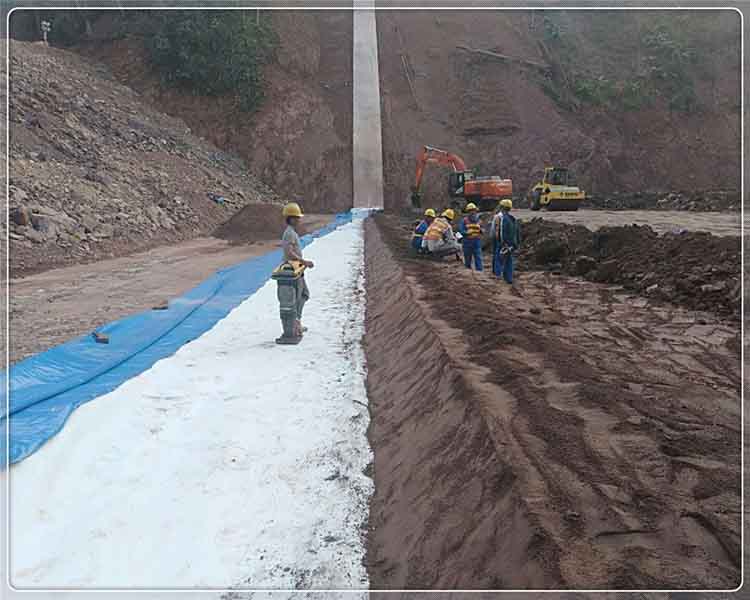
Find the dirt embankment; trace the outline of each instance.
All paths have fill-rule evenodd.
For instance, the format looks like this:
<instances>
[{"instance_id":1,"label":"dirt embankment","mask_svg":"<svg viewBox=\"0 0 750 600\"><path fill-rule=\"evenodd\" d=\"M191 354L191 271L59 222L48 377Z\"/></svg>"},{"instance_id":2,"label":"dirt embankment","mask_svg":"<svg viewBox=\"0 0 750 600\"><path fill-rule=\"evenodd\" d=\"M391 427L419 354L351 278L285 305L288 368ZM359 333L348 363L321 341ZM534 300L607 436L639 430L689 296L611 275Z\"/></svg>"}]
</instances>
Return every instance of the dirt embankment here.
<instances>
[{"instance_id":1,"label":"dirt embankment","mask_svg":"<svg viewBox=\"0 0 750 600\"><path fill-rule=\"evenodd\" d=\"M512 454L497 452L497 446L506 444L507 431L485 421L477 389L469 383L465 370L447 352L405 274L396 266L371 219L366 225L367 325L365 348L368 358L368 387L372 416L369 434L375 453L374 474L376 491L371 504L370 523L371 536L367 559L372 589L420 588L425 589L528 587L558 587L563 578L554 565L561 550L543 534L527 505L535 500L525 497L515 484L525 463L514 463Z\"/></svg>"},{"instance_id":2,"label":"dirt embankment","mask_svg":"<svg viewBox=\"0 0 750 600\"><path fill-rule=\"evenodd\" d=\"M368 299L366 345L376 492L372 500L368 562L372 588L536 588L667 589L734 588L739 581L740 539L740 361L735 324L705 314L703 320L678 308L653 305L611 287L539 273L524 273L512 288L450 262L434 263L409 259L396 219L380 217L366 225L366 252Z\"/></svg>"},{"instance_id":3,"label":"dirt embankment","mask_svg":"<svg viewBox=\"0 0 750 600\"><path fill-rule=\"evenodd\" d=\"M352 68L352 11L319 11L281 10L261 12L261 20L277 31L279 39L275 60L264 68L265 99L259 110L252 114L240 112L233 98L198 96L181 90L162 87L149 66L143 40L134 35L118 40L93 42L79 50L86 55L107 65L118 80L138 91L146 101L165 113L181 118L197 133L227 151L236 152L247 162L251 171L287 199L298 199L309 211L332 212L349 209L352 202L352 176L351 172L352 132L351 78ZM108 26L106 20L101 20L102 27Z\"/></svg>"},{"instance_id":4,"label":"dirt embankment","mask_svg":"<svg viewBox=\"0 0 750 600\"><path fill-rule=\"evenodd\" d=\"M638 59L645 55L645 47L635 47L654 12L611 15L603 11L569 11L560 19L558 11L378 11L386 207L395 210L408 203L409 187L413 183L416 153L424 143L456 152L482 175L498 175L513 178L515 195L524 194L541 175L545 166L556 164L573 168L585 190L596 197L615 191L740 189L740 25L737 13L706 12L691 16L690 47L703 71L692 65L689 70L700 109L689 113L671 109L663 97L632 111L583 103L578 111L564 108L544 87L549 82L530 66L461 50L458 45L485 50L536 63L564 62L567 54L589 81L626 81L639 76ZM446 204L447 168L429 166L423 184L427 204ZM548 43L547 55L538 42L547 38L546 18L565 22L557 41ZM557 73L571 90L579 83L570 73ZM619 23L615 31L611 26L613 19Z\"/></svg>"},{"instance_id":5,"label":"dirt embankment","mask_svg":"<svg viewBox=\"0 0 750 600\"><path fill-rule=\"evenodd\" d=\"M76 54L35 44L10 42L10 226L11 276L15 277L61 265L92 261L207 234L247 203L279 201L276 193L248 173L242 160L221 151L190 132L185 123L155 111L131 90L112 80L106 70Z\"/></svg>"},{"instance_id":6,"label":"dirt embankment","mask_svg":"<svg viewBox=\"0 0 750 600\"><path fill-rule=\"evenodd\" d=\"M278 205L257 205L247 205L229 220L218 227L213 233L214 237L228 241L234 244L244 244L268 240L279 240L282 233L286 226L281 209ZM299 230L300 236L314 231L332 220L332 215L317 215L305 214Z\"/></svg>"},{"instance_id":7,"label":"dirt embankment","mask_svg":"<svg viewBox=\"0 0 750 600\"><path fill-rule=\"evenodd\" d=\"M579 276L600 283L615 283L651 298L699 310L710 311L739 321L742 292L741 279L741 242L739 237L721 237L702 232L658 233L647 226L604 227L593 232L583 226L555 223L539 218L522 224L523 240L519 260L522 269L544 269Z\"/></svg>"},{"instance_id":8,"label":"dirt embankment","mask_svg":"<svg viewBox=\"0 0 750 600\"><path fill-rule=\"evenodd\" d=\"M584 206L608 210L686 210L696 212L705 212L720 211L739 212L741 207L741 200L739 190L711 190L703 191L694 190L690 191L662 193L658 192L630 192L607 194L587 197Z\"/></svg>"}]
</instances>

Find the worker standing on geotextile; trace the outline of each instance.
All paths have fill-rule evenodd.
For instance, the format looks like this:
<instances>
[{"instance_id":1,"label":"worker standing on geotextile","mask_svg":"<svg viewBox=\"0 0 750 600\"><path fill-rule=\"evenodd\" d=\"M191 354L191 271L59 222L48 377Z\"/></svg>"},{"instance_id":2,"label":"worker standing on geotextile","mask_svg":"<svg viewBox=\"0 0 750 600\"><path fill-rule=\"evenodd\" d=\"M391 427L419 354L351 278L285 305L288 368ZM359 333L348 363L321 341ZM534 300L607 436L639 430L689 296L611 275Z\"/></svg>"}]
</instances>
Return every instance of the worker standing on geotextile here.
<instances>
[{"instance_id":1,"label":"worker standing on geotextile","mask_svg":"<svg viewBox=\"0 0 750 600\"><path fill-rule=\"evenodd\" d=\"M500 201L500 212L493 219L492 223L493 245L493 272L498 278L502 276L507 283L512 284L513 278L513 252L520 247L520 226L515 217L510 214L512 207L512 200L507 198Z\"/></svg>"},{"instance_id":2,"label":"worker standing on geotextile","mask_svg":"<svg viewBox=\"0 0 750 600\"><path fill-rule=\"evenodd\" d=\"M292 202L284 206L282 213L286 221L287 226L282 236L282 243L284 263L297 263L305 268L312 268L314 265L312 261L308 261L303 258L298 230L303 214L298 203ZM302 268L302 274L295 279L293 306L286 307L280 295L280 300L282 315L282 323L284 319L285 311L293 312L294 322L292 336L286 335L281 337L293 337L292 342L300 340L305 329L302 325L301 320L303 308L310 295L304 276Z\"/></svg>"},{"instance_id":3,"label":"worker standing on geotextile","mask_svg":"<svg viewBox=\"0 0 750 600\"><path fill-rule=\"evenodd\" d=\"M471 270L473 262L477 271L483 271L481 238L482 236L480 220L477 211L477 206L471 202L466 205L465 210L468 214L460 221L459 230L462 236L462 243L465 266Z\"/></svg>"},{"instance_id":4,"label":"worker standing on geotextile","mask_svg":"<svg viewBox=\"0 0 750 600\"><path fill-rule=\"evenodd\" d=\"M422 252L422 242L424 234L430 225L434 220L436 216L435 210L429 207L424 214L424 219L419 222L414 231L412 238L412 247L418 252Z\"/></svg>"}]
</instances>

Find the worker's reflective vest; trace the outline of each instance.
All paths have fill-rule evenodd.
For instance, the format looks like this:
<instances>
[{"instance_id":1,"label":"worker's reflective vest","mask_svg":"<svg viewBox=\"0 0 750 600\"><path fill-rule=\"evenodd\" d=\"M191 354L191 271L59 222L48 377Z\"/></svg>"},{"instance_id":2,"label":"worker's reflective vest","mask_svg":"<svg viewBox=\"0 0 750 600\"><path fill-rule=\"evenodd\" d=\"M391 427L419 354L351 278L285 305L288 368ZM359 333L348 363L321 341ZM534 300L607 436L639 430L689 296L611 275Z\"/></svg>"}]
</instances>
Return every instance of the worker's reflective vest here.
<instances>
[{"instance_id":1,"label":"worker's reflective vest","mask_svg":"<svg viewBox=\"0 0 750 600\"><path fill-rule=\"evenodd\" d=\"M481 239L481 226L479 222L475 222L471 220L471 217L466 216L463 220L463 228L465 232L465 239L470 240L477 239Z\"/></svg>"},{"instance_id":2,"label":"worker's reflective vest","mask_svg":"<svg viewBox=\"0 0 750 600\"><path fill-rule=\"evenodd\" d=\"M437 241L443 239L446 231L450 228L450 225L446 219L442 217L437 217L430 225L424 235L424 239L427 240Z\"/></svg>"}]
</instances>

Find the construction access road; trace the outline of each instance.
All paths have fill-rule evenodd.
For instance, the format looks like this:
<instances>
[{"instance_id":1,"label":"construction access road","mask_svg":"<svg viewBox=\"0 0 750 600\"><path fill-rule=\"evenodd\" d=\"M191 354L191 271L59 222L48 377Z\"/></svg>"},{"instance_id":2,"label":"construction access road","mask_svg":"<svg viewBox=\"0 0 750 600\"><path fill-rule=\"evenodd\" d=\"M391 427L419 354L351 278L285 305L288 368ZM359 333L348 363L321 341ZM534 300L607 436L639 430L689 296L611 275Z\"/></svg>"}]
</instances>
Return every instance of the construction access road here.
<instances>
[{"instance_id":1,"label":"construction access road","mask_svg":"<svg viewBox=\"0 0 750 600\"><path fill-rule=\"evenodd\" d=\"M615 211L591 209L582 209L562 212L534 211L527 209L514 209L513 214L522 220L538 218L569 224L582 225L593 230L606 226L613 226L634 224L647 225L658 232L686 230L691 231L703 231L722 236L741 236L741 220L739 212L703 212L644 210L619 210Z\"/></svg>"}]
</instances>

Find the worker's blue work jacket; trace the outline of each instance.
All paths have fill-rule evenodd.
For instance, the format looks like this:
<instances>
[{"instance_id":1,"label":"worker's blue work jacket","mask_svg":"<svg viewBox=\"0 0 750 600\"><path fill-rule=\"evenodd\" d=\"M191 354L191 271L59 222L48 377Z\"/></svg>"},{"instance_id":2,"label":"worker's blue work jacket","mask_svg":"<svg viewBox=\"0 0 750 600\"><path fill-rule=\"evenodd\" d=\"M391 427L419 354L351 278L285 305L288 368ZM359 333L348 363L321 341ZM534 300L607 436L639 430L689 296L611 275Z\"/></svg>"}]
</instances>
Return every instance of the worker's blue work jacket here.
<instances>
[{"instance_id":1,"label":"worker's blue work jacket","mask_svg":"<svg viewBox=\"0 0 750 600\"><path fill-rule=\"evenodd\" d=\"M513 250L517 250L520 246L520 227L515 217L508 213L504 213L500 215L497 236L500 247L506 246L510 246Z\"/></svg>"},{"instance_id":2,"label":"worker's blue work jacket","mask_svg":"<svg viewBox=\"0 0 750 600\"><path fill-rule=\"evenodd\" d=\"M421 248L423 236L426 231L428 227L428 223L423 219L417 226L413 234L412 241L412 247L417 250L420 250Z\"/></svg>"}]
</instances>

